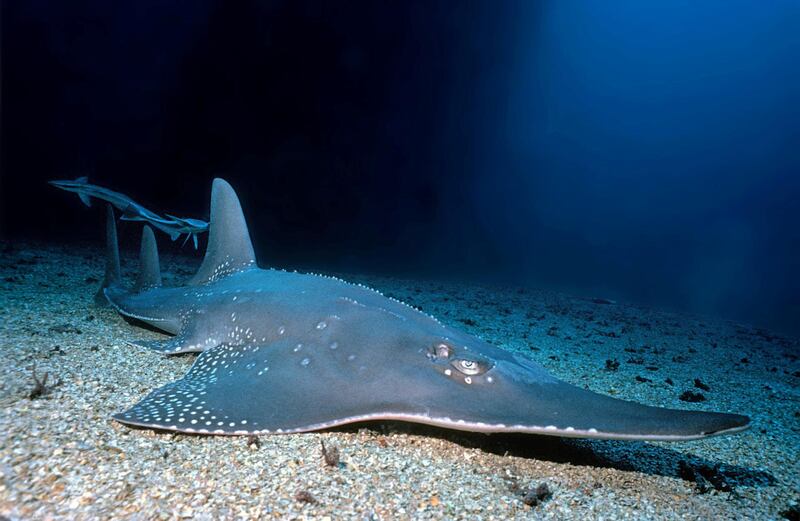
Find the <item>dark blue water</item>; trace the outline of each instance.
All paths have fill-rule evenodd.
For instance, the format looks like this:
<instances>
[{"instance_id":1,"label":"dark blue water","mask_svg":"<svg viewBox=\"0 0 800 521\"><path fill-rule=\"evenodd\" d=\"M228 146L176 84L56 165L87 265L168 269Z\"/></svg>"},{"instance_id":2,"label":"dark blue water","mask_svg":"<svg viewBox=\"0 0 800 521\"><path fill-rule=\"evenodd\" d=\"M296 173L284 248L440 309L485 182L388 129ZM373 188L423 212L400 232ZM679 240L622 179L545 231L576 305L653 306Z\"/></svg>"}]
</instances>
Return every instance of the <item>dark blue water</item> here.
<instances>
[{"instance_id":1,"label":"dark blue water","mask_svg":"<svg viewBox=\"0 0 800 521\"><path fill-rule=\"evenodd\" d=\"M159 211L206 218L210 179L221 174L239 189L262 262L290 267L298 265L501 280L726 317L795 334L800 333L800 204L800 72L800 5L793 1L625 2L488 2L457 6L447 1L407 2L391 6L370 2L143 1L128 5L91 0L78 3L11 0L2 5L2 236L7 238L100 239L101 215L84 209L76 199L45 185L45 180L87 176Z\"/></svg>"}]
</instances>

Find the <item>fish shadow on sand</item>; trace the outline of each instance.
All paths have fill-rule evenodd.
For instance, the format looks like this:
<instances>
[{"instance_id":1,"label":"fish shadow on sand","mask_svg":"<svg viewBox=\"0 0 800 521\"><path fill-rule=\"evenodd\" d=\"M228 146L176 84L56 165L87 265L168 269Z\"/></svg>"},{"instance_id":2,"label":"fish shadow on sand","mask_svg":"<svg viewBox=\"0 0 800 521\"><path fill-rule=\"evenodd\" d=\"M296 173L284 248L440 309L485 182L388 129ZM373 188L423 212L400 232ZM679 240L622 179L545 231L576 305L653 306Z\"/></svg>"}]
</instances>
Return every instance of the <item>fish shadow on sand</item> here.
<instances>
[{"instance_id":1,"label":"fish shadow on sand","mask_svg":"<svg viewBox=\"0 0 800 521\"><path fill-rule=\"evenodd\" d=\"M716 461L645 442L564 438L544 435L517 433L499 433L487 434L453 430L420 424L396 421L369 421L349 424L324 430L319 432L357 433L365 429L377 436L399 433L443 440L490 454L570 464L574 466L603 468L695 481L681 472L681 462L687 463L694 469L713 469L732 490L741 487L763 487L775 485L778 481L770 472ZM165 434L176 435L173 432L145 427L131 426L135 430L153 430ZM182 436L204 438L201 434L181 433Z\"/></svg>"},{"instance_id":2,"label":"fish shadow on sand","mask_svg":"<svg viewBox=\"0 0 800 521\"><path fill-rule=\"evenodd\" d=\"M681 479L691 481L681 470L681 460L696 469L715 469L731 487L761 487L775 485L776 479L770 472L711 460L648 442L579 439L530 434L504 433L485 434L462 431L454 431L426 425L389 421L377 422L366 422L339 427L330 431L354 432L365 428L377 434L402 433L442 439L467 448L475 448L490 454L548 461L556 463L566 463L577 466L606 468Z\"/></svg>"}]
</instances>

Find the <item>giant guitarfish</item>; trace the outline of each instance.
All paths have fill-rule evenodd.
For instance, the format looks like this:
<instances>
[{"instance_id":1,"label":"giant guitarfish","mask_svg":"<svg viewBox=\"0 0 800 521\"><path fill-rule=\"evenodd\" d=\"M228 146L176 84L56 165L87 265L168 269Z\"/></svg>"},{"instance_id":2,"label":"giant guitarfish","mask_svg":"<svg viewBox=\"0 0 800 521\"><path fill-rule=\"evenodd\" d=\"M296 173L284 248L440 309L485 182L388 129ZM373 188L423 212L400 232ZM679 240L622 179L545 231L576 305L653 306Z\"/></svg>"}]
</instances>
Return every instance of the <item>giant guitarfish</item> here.
<instances>
[{"instance_id":1,"label":"giant guitarfish","mask_svg":"<svg viewBox=\"0 0 800 521\"><path fill-rule=\"evenodd\" d=\"M124 316L137 319L175 336L156 342L130 342L168 354L201 351L185 377L155 390L128 410L113 416L123 424L190 433L232 435L305 432L366 420L402 420L467 431L529 433L571 437L638 440L689 440L747 429L750 419L743 415L652 407L599 394L563 382L524 356L497 347L451 327L422 312L367 287L330 277L258 268L238 197L229 184L220 178L213 181L208 248L198 272L184 287L162 288L153 232L145 226L141 252L142 270L136 286L126 290L119 278L114 217L108 218L109 257L104 292L110 303Z\"/></svg>"}]
</instances>

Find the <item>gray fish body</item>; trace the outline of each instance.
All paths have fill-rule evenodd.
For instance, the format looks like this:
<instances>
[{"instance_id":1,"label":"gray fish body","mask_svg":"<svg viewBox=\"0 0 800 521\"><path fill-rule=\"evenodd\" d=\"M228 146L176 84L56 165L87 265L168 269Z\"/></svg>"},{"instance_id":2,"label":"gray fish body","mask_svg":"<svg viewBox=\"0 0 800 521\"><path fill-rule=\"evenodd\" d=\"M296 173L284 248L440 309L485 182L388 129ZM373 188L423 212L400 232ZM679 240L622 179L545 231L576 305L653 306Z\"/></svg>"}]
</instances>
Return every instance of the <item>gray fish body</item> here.
<instances>
[{"instance_id":1,"label":"gray fish body","mask_svg":"<svg viewBox=\"0 0 800 521\"><path fill-rule=\"evenodd\" d=\"M66 191L75 192L86 206L91 206L91 199L95 198L105 201L122 212L121 220L146 222L170 236L173 241L183 234L187 234L187 240L192 237L195 249L197 249L197 235L208 230L208 222L196 219L171 217L164 218L142 206L124 194L96 185L88 183L88 177L80 177L74 180L65 180L49 181L50 184Z\"/></svg>"},{"instance_id":2,"label":"gray fish body","mask_svg":"<svg viewBox=\"0 0 800 521\"><path fill-rule=\"evenodd\" d=\"M84 176L74 180L66 180L50 181L50 184L64 190L78 194L82 202L87 206L91 206L91 198L96 198L108 202L123 213L123 219L128 220L148 221L152 223L169 224L171 221L162 218L153 212L140 205L124 194L102 187L88 183L88 179Z\"/></svg>"},{"instance_id":3,"label":"gray fish body","mask_svg":"<svg viewBox=\"0 0 800 521\"><path fill-rule=\"evenodd\" d=\"M192 342L169 353L193 352L202 351L223 343L236 344L278 341L290 331L297 337L303 334L326 336L339 327L342 316L347 316L350 322L374 320L373 315L391 317L397 322L396 326L441 330L445 329L438 321L410 307L385 297L373 290L333 278L282 271L251 268L201 286L188 286L177 288L155 288L139 293L130 293L119 288L106 290L108 299L121 314L140 320L171 334L191 333Z\"/></svg>"},{"instance_id":4,"label":"gray fish body","mask_svg":"<svg viewBox=\"0 0 800 521\"><path fill-rule=\"evenodd\" d=\"M164 342L134 342L169 354L190 351L202 352L184 378L155 390L129 410L113 416L123 423L160 429L207 434L257 434L302 432L371 419L397 419L468 431L537 433L561 436L615 439L687 440L746 429L749 419L741 415L651 407L594 393L558 380L529 359L493 346L472 335L444 326L432 317L370 289L333 278L257 268L238 200L228 184L216 179L213 190L209 246L198 274L186 286L169 289L147 286L156 274L142 274L139 293L112 283L104 292L109 300L123 315L137 318L176 336ZM143 264L157 270L154 248L142 246Z\"/></svg>"}]
</instances>

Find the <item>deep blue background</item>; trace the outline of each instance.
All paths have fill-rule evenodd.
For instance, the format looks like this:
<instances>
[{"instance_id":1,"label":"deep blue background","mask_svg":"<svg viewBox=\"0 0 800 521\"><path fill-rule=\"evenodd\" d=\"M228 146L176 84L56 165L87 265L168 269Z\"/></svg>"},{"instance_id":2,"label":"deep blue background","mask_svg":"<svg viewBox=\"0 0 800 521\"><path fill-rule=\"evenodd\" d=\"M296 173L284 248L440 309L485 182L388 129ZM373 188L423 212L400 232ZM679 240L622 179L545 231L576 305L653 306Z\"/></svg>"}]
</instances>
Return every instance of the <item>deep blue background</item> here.
<instances>
[{"instance_id":1,"label":"deep blue background","mask_svg":"<svg viewBox=\"0 0 800 521\"><path fill-rule=\"evenodd\" d=\"M82 208L77 198L44 185L45 180L89 175L94 182L127 193L153 210L195 216L206 214L211 177L223 175L240 191L262 264L459 276L545 286L741 320L800 334L800 2L690 1L406 2L327 2L187 0L140 0L136 2L9 0L2 3L2 235L63 240L99 238L99 216Z\"/></svg>"}]
</instances>

